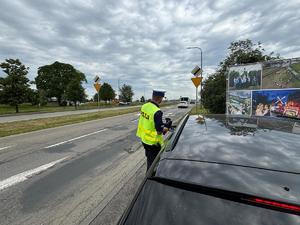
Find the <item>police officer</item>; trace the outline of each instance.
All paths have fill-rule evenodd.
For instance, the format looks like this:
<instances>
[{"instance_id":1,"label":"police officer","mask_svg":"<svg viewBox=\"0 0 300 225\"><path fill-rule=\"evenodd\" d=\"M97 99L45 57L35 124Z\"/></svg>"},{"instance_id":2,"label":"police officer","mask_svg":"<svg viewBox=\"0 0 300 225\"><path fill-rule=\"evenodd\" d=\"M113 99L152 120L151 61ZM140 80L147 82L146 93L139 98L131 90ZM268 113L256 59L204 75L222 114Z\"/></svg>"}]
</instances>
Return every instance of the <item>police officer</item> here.
<instances>
[{"instance_id":1,"label":"police officer","mask_svg":"<svg viewBox=\"0 0 300 225\"><path fill-rule=\"evenodd\" d=\"M164 143L163 134L167 132L168 128L164 127L164 122L163 124L162 118L163 114L159 107L165 95L164 91L153 90L152 100L142 106L139 120L137 132L137 136L140 138L145 149L145 154L147 158L147 170L148 170L161 149Z\"/></svg>"}]
</instances>

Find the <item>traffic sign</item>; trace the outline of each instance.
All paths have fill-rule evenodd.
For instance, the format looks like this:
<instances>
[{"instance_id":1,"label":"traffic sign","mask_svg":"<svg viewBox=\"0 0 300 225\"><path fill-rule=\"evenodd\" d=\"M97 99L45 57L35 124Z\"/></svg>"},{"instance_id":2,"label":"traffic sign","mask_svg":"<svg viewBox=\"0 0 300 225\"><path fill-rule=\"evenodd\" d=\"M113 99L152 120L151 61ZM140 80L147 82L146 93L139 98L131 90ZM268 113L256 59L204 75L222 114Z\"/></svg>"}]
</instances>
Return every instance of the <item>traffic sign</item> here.
<instances>
[{"instance_id":1,"label":"traffic sign","mask_svg":"<svg viewBox=\"0 0 300 225\"><path fill-rule=\"evenodd\" d=\"M97 92L98 93L99 93L101 86L101 84L99 83L94 83L94 86Z\"/></svg>"},{"instance_id":2,"label":"traffic sign","mask_svg":"<svg viewBox=\"0 0 300 225\"><path fill-rule=\"evenodd\" d=\"M94 79L94 82L97 83L100 79L100 78L97 74Z\"/></svg>"},{"instance_id":3,"label":"traffic sign","mask_svg":"<svg viewBox=\"0 0 300 225\"><path fill-rule=\"evenodd\" d=\"M199 88L197 87L201 84L202 78L203 77L195 77L190 79L192 80L192 81L196 88Z\"/></svg>"},{"instance_id":4,"label":"traffic sign","mask_svg":"<svg viewBox=\"0 0 300 225\"><path fill-rule=\"evenodd\" d=\"M200 67L196 65L195 68L190 72L195 76L199 76L201 73L201 68Z\"/></svg>"}]
</instances>

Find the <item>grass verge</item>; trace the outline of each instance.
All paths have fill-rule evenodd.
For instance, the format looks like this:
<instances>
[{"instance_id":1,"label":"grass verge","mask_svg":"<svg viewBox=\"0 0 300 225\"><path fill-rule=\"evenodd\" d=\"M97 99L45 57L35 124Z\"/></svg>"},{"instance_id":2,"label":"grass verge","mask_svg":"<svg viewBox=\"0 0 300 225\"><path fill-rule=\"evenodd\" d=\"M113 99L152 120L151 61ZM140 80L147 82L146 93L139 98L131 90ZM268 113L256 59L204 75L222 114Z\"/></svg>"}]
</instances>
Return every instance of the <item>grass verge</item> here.
<instances>
[{"instance_id":1,"label":"grass verge","mask_svg":"<svg viewBox=\"0 0 300 225\"><path fill-rule=\"evenodd\" d=\"M3 116L15 114L13 115L20 115L38 113L58 112L69 111L75 111L84 110L97 109L97 102L90 102L82 105L80 105L76 108L76 110L74 106L60 106L59 107L57 103L49 103L45 106L37 107L39 106L32 106L32 105L28 103L20 104L19 107L19 113L17 114L15 112L15 107L13 106L8 105L0 104L0 115ZM100 109L118 107L118 104L100 102ZM132 102L129 106L134 106L141 105L144 103L138 102ZM163 102L161 106L176 104L176 102Z\"/></svg>"},{"instance_id":2,"label":"grass verge","mask_svg":"<svg viewBox=\"0 0 300 225\"><path fill-rule=\"evenodd\" d=\"M199 114L203 115L210 114L209 110L204 108L203 107L198 105L197 108L197 114L196 111L196 107L195 105L191 111L190 110L190 115L195 115Z\"/></svg>"},{"instance_id":3,"label":"grass verge","mask_svg":"<svg viewBox=\"0 0 300 225\"><path fill-rule=\"evenodd\" d=\"M49 103L48 105L39 107L35 105L35 106L32 105L27 103L21 104L19 106L19 114L26 114L39 113L56 112L82 110L97 109L97 103L93 102L78 106L76 110L74 106L58 106L57 104L53 104ZM0 115L8 115L13 114L17 115L15 112L15 107L13 106L0 104ZM106 104L102 102L101 101L100 106L101 109L106 108L110 108L118 106L119 105L114 104L110 104L110 103ZM131 106L135 105L137 104L131 104L133 105Z\"/></svg>"},{"instance_id":4,"label":"grass verge","mask_svg":"<svg viewBox=\"0 0 300 225\"><path fill-rule=\"evenodd\" d=\"M139 106L134 108L115 110L110 110L92 113L87 113L76 115L72 115L56 117L39 119L30 120L15 122L0 123L0 137L3 137L11 135L35 131L43 129L56 127L71 124L100 119L119 115L126 114L139 111L140 110Z\"/></svg>"}]
</instances>

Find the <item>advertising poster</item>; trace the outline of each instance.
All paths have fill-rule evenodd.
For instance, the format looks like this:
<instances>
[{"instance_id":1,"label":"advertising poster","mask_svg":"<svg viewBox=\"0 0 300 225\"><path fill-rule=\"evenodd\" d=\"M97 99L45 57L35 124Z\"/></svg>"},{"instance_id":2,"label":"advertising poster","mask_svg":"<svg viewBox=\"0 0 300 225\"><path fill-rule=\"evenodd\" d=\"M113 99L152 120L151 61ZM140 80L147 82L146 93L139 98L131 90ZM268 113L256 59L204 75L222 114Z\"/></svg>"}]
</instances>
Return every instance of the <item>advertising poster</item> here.
<instances>
[{"instance_id":1,"label":"advertising poster","mask_svg":"<svg viewBox=\"0 0 300 225\"><path fill-rule=\"evenodd\" d=\"M297 59L290 59L284 60L270 61L264 62L263 66L262 81L262 88L265 89L275 89L296 88L300 88L300 60L299 58Z\"/></svg>"},{"instance_id":2,"label":"advertising poster","mask_svg":"<svg viewBox=\"0 0 300 225\"><path fill-rule=\"evenodd\" d=\"M229 69L228 78L228 84L229 90L244 90L261 89L261 83L262 65L260 63L256 64L230 67Z\"/></svg>"},{"instance_id":3,"label":"advertising poster","mask_svg":"<svg viewBox=\"0 0 300 225\"><path fill-rule=\"evenodd\" d=\"M229 94L229 100L228 104L227 113L230 115L243 115L250 116L251 114L251 91L230 91Z\"/></svg>"},{"instance_id":4,"label":"advertising poster","mask_svg":"<svg viewBox=\"0 0 300 225\"><path fill-rule=\"evenodd\" d=\"M294 118L300 118L300 89L282 89L280 90L257 90L252 92L252 115L257 116L270 116L274 117L283 116Z\"/></svg>"}]
</instances>

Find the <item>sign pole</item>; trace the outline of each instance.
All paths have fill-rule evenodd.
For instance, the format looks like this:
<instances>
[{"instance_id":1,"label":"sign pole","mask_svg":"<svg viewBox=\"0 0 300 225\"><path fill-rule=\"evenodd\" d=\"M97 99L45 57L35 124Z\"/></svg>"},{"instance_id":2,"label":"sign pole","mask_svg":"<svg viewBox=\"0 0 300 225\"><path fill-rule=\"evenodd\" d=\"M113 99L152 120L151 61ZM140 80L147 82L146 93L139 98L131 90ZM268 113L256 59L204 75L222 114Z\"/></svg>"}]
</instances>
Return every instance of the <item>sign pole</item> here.
<instances>
[{"instance_id":1,"label":"sign pole","mask_svg":"<svg viewBox=\"0 0 300 225\"><path fill-rule=\"evenodd\" d=\"M101 91L98 91L98 98L97 107L99 111L100 106L99 101L100 97L99 99L99 92Z\"/></svg>"},{"instance_id":2,"label":"sign pole","mask_svg":"<svg viewBox=\"0 0 300 225\"><path fill-rule=\"evenodd\" d=\"M198 115L198 87L196 87L196 115Z\"/></svg>"},{"instance_id":3,"label":"sign pole","mask_svg":"<svg viewBox=\"0 0 300 225\"><path fill-rule=\"evenodd\" d=\"M99 95L100 92L101 84L99 83L101 79L100 78L99 76L95 76L94 81L94 83L95 81L94 86L97 92L98 96L97 107L99 111L100 107L100 95L99 97L100 93Z\"/></svg>"},{"instance_id":4,"label":"sign pole","mask_svg":"<svg viewBox=\"0 0 300 225\"><path fill-rule=\"evenodd\" d=\"M197 110L198 104L198 88L202 81L202 77L196 76L192 78L191 79L196 89L196 114L198 114L198 108Z\"/></svg>"}]
</instances>

